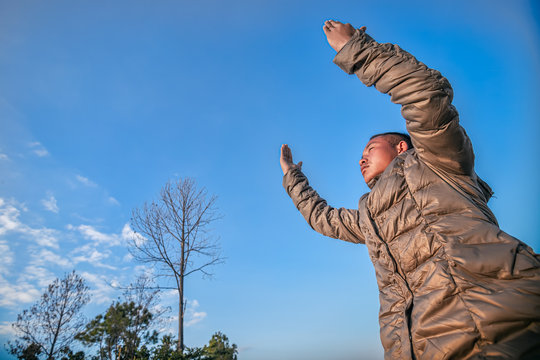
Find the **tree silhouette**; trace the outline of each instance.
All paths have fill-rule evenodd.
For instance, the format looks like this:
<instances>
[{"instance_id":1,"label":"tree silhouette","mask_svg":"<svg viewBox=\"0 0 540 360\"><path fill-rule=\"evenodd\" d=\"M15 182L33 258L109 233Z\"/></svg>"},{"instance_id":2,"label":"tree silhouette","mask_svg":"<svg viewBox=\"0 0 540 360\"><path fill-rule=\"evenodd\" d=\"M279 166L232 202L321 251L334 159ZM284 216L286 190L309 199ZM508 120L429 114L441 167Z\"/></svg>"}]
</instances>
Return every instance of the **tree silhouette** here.
<instances>
[{"instance_id":1,"label":"tree silhouette","mask_svg":"<svg viewBox=\"0 0 540 360\"><path fill-rule=\"evenodd\" d=\"M146 263L158 264L158 275L173 278L175 286L169 288L177 290L179 298L178 331L177 349L182 352L184 348L184 331L183 327L185 308L184 280L188 276L199 271L204 275L211 275L207 268L222 262L216 240L210 237L210 225L219 218L215 204L216 196L208 196L205 189L197 189L195 181L189 178L168 182L161 190L159 198L151 203L146 203L140 208L133 210L131 224L136 234L130 241L130 251L136 260Z\"/></svg>"},{"instance_id":2,"label":"tree silhouette","mask_svg":"<svg viewBox=\"0 0 540 360\"><path fill-rule=\"evenodd\" d=\"M89 300L88 289L83 279L73 271L60 280L56 279L50 284L40 300L29 309L25 310L17 316L17 321L12 325L19 337L14 343L8 342L8 351L21 359L38 359L40 354L45 355L47 360L58 359L60 354L68 352L75 336L84 327L84 319L79 311Z\"/></svg>"}]
</instances>

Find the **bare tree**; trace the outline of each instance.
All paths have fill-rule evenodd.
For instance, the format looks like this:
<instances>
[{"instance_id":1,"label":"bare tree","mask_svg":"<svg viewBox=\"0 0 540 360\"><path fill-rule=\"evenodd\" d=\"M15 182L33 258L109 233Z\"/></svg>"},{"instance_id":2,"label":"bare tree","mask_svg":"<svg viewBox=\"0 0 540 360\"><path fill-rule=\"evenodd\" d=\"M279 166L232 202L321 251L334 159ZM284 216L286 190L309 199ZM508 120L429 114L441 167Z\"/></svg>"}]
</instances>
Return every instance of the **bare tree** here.
<instances>
[{"instance_id":1,"label":"bare tree","mask_svg":"<svg viewBox=\"0 0 540 360\"><path fill-rule=\"evenodd\" d=\"M65 276L62 280L57 278L49 285L47 290L41 297L40 301L18 315L17 320L12 326L20 335L14 344L9 343L9 349L10 353L19 357L31 349L36 355L41 354L45 355L48 360L56 359L60 353L68 350L76 335L84 326L84 319L80 313L81 308L89 301L88 288L85 284L83 279L73 271Z\"/></svg>"},{"instance_id":2,"label":"bare tree","mask_svg":"<svg viewBox=\"0 0 540 360\"><path fill-rule=\"evenodd\" d=\"M160 264L157 275L171 277L174 281L175 286L170 288L178 291L179 299L178 341L177 346L178 351L183 351L184 347L183 329L185 306L184 281L186 277L196 272L200 272L207 276L211 275L208 268L213 265L223 262L216 239L210 236L210 225L220 217L215 206L216 196L208 196L206 189L197 189L195 181L191 177L174 181L170 181L163 187L157 200L150 203L145 203L142 207L133 210L131 222L132 227L136 233L130 244L130 251L136 260L146 263Z\"/></svg>"}]
</instances>

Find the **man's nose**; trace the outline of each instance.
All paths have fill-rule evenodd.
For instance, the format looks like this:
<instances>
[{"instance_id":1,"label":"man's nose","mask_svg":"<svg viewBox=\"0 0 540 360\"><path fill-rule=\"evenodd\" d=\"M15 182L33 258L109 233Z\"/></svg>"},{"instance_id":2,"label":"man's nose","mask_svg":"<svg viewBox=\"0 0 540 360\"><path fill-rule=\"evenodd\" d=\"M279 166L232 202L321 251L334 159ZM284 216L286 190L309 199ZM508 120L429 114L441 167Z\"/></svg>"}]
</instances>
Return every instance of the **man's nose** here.
<instances>
[{"instance_id":1,"label":"man's nose","mask_svg":"<svg viewBox=\"0 0 540 360\"><path fill-rule=\"evenodd\" d=\"M361 158L359 162L360 166L364 165L367 161L365 158Z\"/></svg>"}]
</instances>

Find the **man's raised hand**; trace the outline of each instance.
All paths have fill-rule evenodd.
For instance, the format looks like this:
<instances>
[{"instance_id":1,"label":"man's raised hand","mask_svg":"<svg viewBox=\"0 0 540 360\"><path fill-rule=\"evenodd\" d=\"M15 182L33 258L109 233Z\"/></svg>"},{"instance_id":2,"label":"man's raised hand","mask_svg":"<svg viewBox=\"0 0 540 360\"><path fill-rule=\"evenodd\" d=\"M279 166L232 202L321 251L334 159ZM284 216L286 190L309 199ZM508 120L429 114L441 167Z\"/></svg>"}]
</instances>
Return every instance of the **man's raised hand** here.
<instances>
[{"instance_id":1,"label":"man's raised hand","mask_svg":"<svg viewBox=\"0 0 540 360\"><path fill-rule=\"evenodd\" d=\"M280 164L284 175L291 169L295 168L301 170L302 164L301 160L298 164L294 164L291 151L287 144L282 144L281 149Z\"/></svg>"},{"instance_id":2,"label":"man's raised hand","mask_svg":"<svg viewBox=\"0 0 540 360\"><path fill-rule=\"evenodd\" d=\"M338 53L343 47L352 37L355 31L354 27L350 23L344 24L338 21L328 20L324 22L323 30L331 47ZM360 30L365 32L366 28L365 26L360 28Z\"/></svg>"}]
</instances>

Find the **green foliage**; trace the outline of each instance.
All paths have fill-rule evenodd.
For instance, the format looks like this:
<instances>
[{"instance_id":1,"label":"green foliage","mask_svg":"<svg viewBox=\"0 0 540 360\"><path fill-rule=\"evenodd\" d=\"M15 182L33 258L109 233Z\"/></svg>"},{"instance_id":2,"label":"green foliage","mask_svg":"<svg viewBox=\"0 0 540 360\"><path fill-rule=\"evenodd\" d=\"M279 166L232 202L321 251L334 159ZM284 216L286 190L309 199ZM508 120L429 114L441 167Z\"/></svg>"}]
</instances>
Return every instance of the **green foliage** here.
<instances>
[{"instance_id":1,"label":"green foliage","mask_svg":"<svg viewBox=\"0 0 540 360\"><path fill-rule=\"evenodd\" d=\"M192 348L186 347L183 354L175 350L174 345L176 341L172 336L163 336L160 345L156 347L152 355L151 360L237 360L237 348L236 344L230 345L227 336L220 332L218 332L213 335L208 344L201 348L196 347Z\"/></svg>"},{"instance_id":2,"label":"green foliage","mask_svg":"<svg viewBox=\"0 0 540 360\"><path fill-rule=\"evenodd\" d=\"M26 346L20 344L17 346L9 343L10 347L8 350L11 354L16 356L20 360L38 360L39 356L42 352L41 350L41 346L35 343L31 343Z\"/></svg>"},{"instance_id":3,"label":"green foliage","mask_svg":"<svg viewBox=\"0 0 540 360\"><path fill-rule=\"evenodd\" d=\"M178 355L173 346L174 346L175 340L170 336L167 335L162 337L161 343L155 349L151 358L153 360L177 360L176 355Z\"/></svg>"},{"instance_id":4,"label":"green foliage","mask_svg":"<svg viewBox=\"0 0 540 360\"><path fill-rule=\"evenodd\" d=\"M69 348L66 348L62 349L61 353L64 354L61 359L62 360L84 360L85 358L85 353L81 351L79 351L75 353L70 349Z\"/></svg>"},{"instance_id":5,"label":"green foliage","mask_svg":"<svg viewBox=\"0 0 540 360\"><path fill-rule=\"evenodd\" d=\"M87 324L85 330L76 335L76 339L80 341L86 346L98 346L98 356L95 356L96 359L115 359L119 360L128 359L148 359L150 355L147 348L139 349L140 343L155 343L157 340L157 333L150 330L153 318L153 314L145 307L141 305L137 305L133 302L115 302L108 309L105 315L99 315Z\"/></svg>"},{"instance_id":6,"label":"green foliage","mask_svg":"<svg viewBox=\"0 0 540 360\"><path fill-rule=\"evenodd\" d=\"M150 360L204 360L204 353L202 348L193 348L185 347L183 354L177 351L175 346L177 341L170 335L167 335L162 338L160 345L156 347L154 352Z\"/></svg>"},{"instance_id":7,"label":"green foliage","mask_svg":"<svg viewBox=\"0 0 540 360\"><path fill-rule=\"evenodd\" d=\"M216 332L210 340L208 345L204 346L203 350L205 354L205 360L237 360L237 348L236 344L229 345L229 341L228 337L224 334L220 332Z\"/></svg>"}]
</instances>

